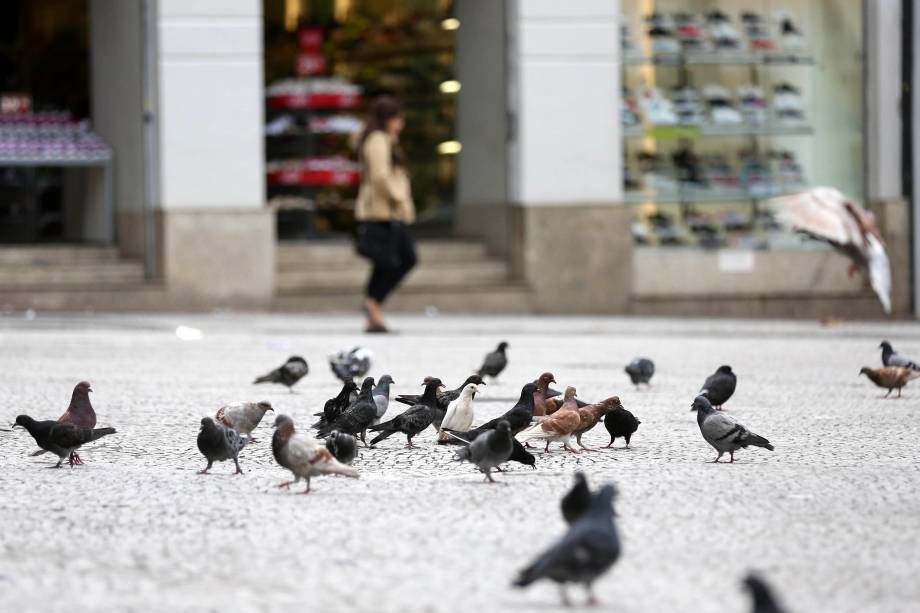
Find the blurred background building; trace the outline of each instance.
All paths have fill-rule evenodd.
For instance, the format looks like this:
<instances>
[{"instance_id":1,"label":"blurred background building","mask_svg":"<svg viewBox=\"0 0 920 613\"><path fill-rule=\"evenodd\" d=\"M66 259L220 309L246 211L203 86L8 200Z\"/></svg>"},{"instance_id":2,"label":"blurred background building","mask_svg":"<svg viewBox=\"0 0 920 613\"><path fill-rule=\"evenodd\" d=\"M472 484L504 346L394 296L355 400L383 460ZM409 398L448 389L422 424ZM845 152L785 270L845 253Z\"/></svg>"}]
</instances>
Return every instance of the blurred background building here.
<instances>
[{"instance_id":1,"label":"blurred background building","mask_svg":"<svg viewBox=\"0 0 920 613\"><path fill-rule=\"evenodd\" d=\"M408 128L404 134L419 217L421 264L393 300L395 308L480 312L609 313L763 316L880 316L882 311L860 276L847 276L847 262L826 247L781 230L763 204L767 198L816 185L834 185L875 211L892 259L895 315L915 315L917 227L913 183L920 97L913 97L917 16L909 0L578 0L411 0L14 0L0 4L0 306L47 309L272 308L290 310L357 310L367 267L352 249L353 205L359 174L351 143L368 101L378 93L393 93L406 104Z\"/></svg>"}]
</instances>

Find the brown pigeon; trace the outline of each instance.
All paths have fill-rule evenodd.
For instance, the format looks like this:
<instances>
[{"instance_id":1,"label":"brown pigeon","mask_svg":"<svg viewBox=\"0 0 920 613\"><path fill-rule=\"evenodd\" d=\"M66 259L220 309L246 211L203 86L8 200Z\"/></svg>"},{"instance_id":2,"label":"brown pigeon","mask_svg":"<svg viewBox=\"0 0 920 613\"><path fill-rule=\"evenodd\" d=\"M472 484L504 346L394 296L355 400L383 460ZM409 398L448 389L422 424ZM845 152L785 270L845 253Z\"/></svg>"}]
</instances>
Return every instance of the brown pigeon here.
<instances>
[{"instance_id":1,"label":"brown pigeon","mask_svg":"<svg viewBox=\"0 0 920 613\"><path fill-rule=\"evenodd\" d=\"M534 395L534 417L541 417L547 415L547 403L546 394L550 383L556 382L552 373L546 372L533 382L537 386L537 390Z\"/></svg>"},{"instance_id":2,"label":"brown pigeon","mask_svg":"<svg viewBox=\"0 0 920 613\"><path fill-rule=\"evenodd\" d=\"M594 451L594 450L586 447L581 441L582 435L596 426L605 415L612 411L623 408L619 398L614 396L597 403L578 409L581 421L577 430L573 433L579 446L585 450Z\"/></svg>"},{"instance_id":3,"label":"brown pigeon","mask_svg":"<svg viewBox=\"0 0 920 613\"><path fill-rule=\"evenodd\" d=\"M94 429L97 422L96 414L89 399L89 393L93 391L89 382L81 381L74 388L69 406L57 421L63 424L70 424L82 428ZM84 463L74 450L69 459L70 464L84 465ZM32 453L32 456L40 455L46 451L42 449Z\"/></svg>"},{"instance_id":4,"label":"brown pigeon","mask_svg":"<svg viewBox=\"0 0 920 613\"><path fill-rule=\"evenodd\" d=\"M573 448L569 447L570 436L580 427L581 418L578 412L578 406L575 399L576 391L574 387L567 387L565 393L563 405L549 417L522 431L517 436L518 440L522 442L536 439L545 440L545 451L549 452L549 442L561 441L565 450L574 453L580 453Z\"/></svg>"},{"instance_id":5,"label":"brown pigeon","mask_svg":"<svg viewBox=\"0 0 920 613\"><path fill-rule=\"evenodd\" d=\"M889 396L893 389L897 389L899 399L901 396L901 388L905 386L907 382L915 378L920 377L920 372L915 371L910 368L893 366L887 366L878 368L863 367L860 371L860 375L864 374L874 383L880 387L889 389L885 397Z\"/></svg>"}]
</instances>

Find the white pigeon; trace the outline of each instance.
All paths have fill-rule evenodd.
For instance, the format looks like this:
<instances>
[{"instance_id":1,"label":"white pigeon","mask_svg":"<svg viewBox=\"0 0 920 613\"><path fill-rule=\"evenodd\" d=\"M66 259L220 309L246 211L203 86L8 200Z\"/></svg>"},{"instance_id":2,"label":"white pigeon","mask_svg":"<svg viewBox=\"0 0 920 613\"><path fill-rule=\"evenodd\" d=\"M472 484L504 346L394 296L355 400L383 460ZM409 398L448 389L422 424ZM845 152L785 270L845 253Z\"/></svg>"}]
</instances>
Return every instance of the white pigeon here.
<instances>
[{"instance_id":1,"label":"white pigeon","mask_svg":"<svg viewBox=\"0 0 920 613\"><path fill-rule=\"evenodd\" d=\"M219 423L234 430L239 434L245 436L250 436L252 431L258 426L267 411L274 411L272 406L267 400L258 402L235 402L219 408L214 419Z\"/></svg>"},{"instance_id":2,"label":"white pigeon","mask_svg":"<svg viewBox=\"0 0 920 613\"><path fill-rule=\"evenodd\" d=\"M272 447L274 456L278 463L292 472L295 480L282 483L276 487L288 488L292 484L296 484L303 478L308 482L304 494L309 493L311 477L328 474L338 474L358 479L358 471L350 466L340 463L326 447L325 442L295 431L292 419L285 415L279 415L275 422L276 431L273 436Z\"/></svg>"},{"instance_id":3,"label":"white pigeon","mask_svg":"<svg viewBox=\"0 0 920 613\"><path fill-rule=\"evenodd\" d=\"M795 230L826 242L852 260L851 275L861 268L867 271L871 287L877 295L886 313L890 313L891 273L890 264L873 214L855 203L836 189L827 187L817 187L807 191L772 199L768 203L779 221Z\"/></svg>"},{"instance_id":4,"label":"white pigeon","mask_svg":"<svg viewBox=\"0 0 920 613\"><path fill-rule=\"evenodd\" d=\"M438 438L440 439L444 429L460 432L465 432L469 430L474 418L474 409L473 402L475 394L479 391L478 387L474 384L470 383L463 388L457 398L449 403L444 417L438 432Z\"/></svg>"}]
</instances>

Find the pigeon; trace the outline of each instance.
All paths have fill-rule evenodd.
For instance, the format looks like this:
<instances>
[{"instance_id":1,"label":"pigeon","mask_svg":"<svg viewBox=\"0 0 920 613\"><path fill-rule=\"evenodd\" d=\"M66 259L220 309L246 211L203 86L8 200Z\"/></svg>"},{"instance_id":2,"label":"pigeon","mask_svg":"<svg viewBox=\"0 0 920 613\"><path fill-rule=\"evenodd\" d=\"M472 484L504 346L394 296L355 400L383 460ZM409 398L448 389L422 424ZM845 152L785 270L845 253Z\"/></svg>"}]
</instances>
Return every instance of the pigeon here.
<instances>
[{"instance_id":1,"label":"pigeon","mask_svg":"<svg viewBox=\"0 0 920 613\"><path fill-rule=\"evenodd\" d=\"M545 452L549 452L549 446L551 442L561 441L565 450L574 453L580 453L568 444L572 435L578 428L581 422L575 397L576 391L574 387L567 387L565 394L565 401L560 409L545 419L518 433L517 437L519 441L524 442L531 440L545 440Z\"/></svg>"},{"instance_id":2,"label":"pigeon","mask_svg":"<svg viewBox=\"0 0 920 613\"><path fill-rule=\"evenodd\" d=\"M96 429L79 427L75 425L52 420L37 421L26 415L18 415L14 425L26 429L41 448L58 456L60 461L53 468L61 468L64 458L68 458L68 463L72 467L78 463L74 457L73 452L84 444L94 441L104 436L116 433L114 428L100 428Z\"/></svg>"},{"instance_id":3,"label":"pigeon","mask_svg":"<svg viewBox=\"0 0 920 613\"><path fill-rule=\"evenodd\" d=\"M547 403L550 383L555 383L554 375L549 372L545 372L533 383L536 387L536 391L534 395L534 410L533 412L534 418L539 418L547 415Z\"/></svg>"},{"instance_id":4,"label":"pigeon","mask_svg":"<svg viewBox=\"0 0 920 613\"><path fill-rule=\"evenodd\" d=\"M341 350L335 354L329 356L329 362L331 369L335 376L343 382L357 378L363 377L370 371L373 355L370 350L362 347L354 347Z\"/></svg>"},{"instance_id":5,"label":"pigeon","mask_svg":"<svg viewBox=\"0 0 920 613\"><path fill-rule=\"evenodd\" d=\"M235 474L242 474L238 459L238 454L251 439L246 436L242 436L233 429L225 426L209 417L204 417L201 421L201 427L197 439L198 449L207 460L207 466L197 474L207 474L213 463L232 459L236 467Z\"/></svg>"},{"instance_id":6,"label":"pigeon","mask_svg":"<svg viewBox=\"0 0 920 613\"><path fill-rule=\"evenodd\" d=\"M467 461L476 465L485 476L486 482L495 483L491 475L492 468L496 468L510 459L513 451L513 440L508 422L502 420L495 429L484 433L456 452L455 457L458 461Z\"/></svg>"},{"instance_id":7,"label":"pigeon","mask_svg":"<svg viewBox=\"0 0 920 613\"><path fill-rule=\"evenodd\" d=\"M481 435L492 431L492 429L481 429L477 428L466 432L457 432L444 429L444 436L437 442L441 444L467 445ZM513 449L508 461L521 463L535 469L536 458L526 450L522 444L515 439L512 439Z\"/></svg>"},{"instance_id":8,"label":"pigeon","mask_svg":"<svg viewBox=\"0 0 920 613\"><path fill-rule=\"evenodd\" d=\"M387 411L389 404L390 385L396 383L389 374L384 374L377 382L377 384L373 390L372 396L377 408L377 412L374 425L378 424Z\"/></svg>"},{"instance_id":9,"label":"pigeon","mask_svg":"<svg viewBox=\"0 0 920 613\"><path fill-rule=\"evenodd\" d=\"M438 431L439 439L444 429L448 429L456 431L465 431L469 429L472 423L474 416L473 397L479 390L475 384L471 383L465 386L459 397L451 402L447 408L446 412Z\"/></svg>"},{"instance_id":10,"label":"pigeon","mask_svg":"<svg viewBox=\"0 0 920 613\"><path fill-rule=\"evenodd\" d=\"M262 376L255 379L254 384L269 383L275 383L282 384L288 387L289 391L293 393L293 386L301 379L308 374L309 369L306 361L300 356L292 356L280 367Z\"/></svg>"},{"instance_id":11,"label":"pigeon","mask_svg":"<svg viewBox=\"0 0 920 613\"><path fill-rule=\"evenodd\" d=\"M406 448L416 448L411 439L433 423L434 414L437 410L437 391L441 384L440 379L432 378L426 385L425 390L419 403L411 407L391 420L371 427L370 431L381 432L369 443L373 447L377 443L398 432L404 433L407 438Z\"/></svg>"},{"instance_id":12,"label":"pigeon","mask_svg":"<svg viewBox=\"0 0 920 613\"><path fill-rule=\"evenodd\" d=\"M347 380L338 394L325 402L323 412L315 413L313 415L321 418L311 426L312 428L321 429L333 421L353 403L356 398L357 384L352 380Z\"/></svg>"},{"instance_id":13,"label":"pigeon","mask_svg":"<svg viewBox=\"0 0 920 613\"><path fill-rule=\"evenodd\" d=\"M734 462L734 452L741 448L752 446L763 447L773 452L774 448L767 439L751 432L734 418L726 414L717 412L712 406L708 398L704 395L698 395L694 401L691 410L697 412L697 420L703 437L718 453L718 457L710 462L719 464L721 456L727 451L730 455L730 463Z\"/></svg>"},{"instance_id":14,"label":"pigeon","mask_svg":"<svg viewBox=\"0 0 920 613\"><path fill-rule=\"evenodd\" d=\"M75 386L70 403L64 413L58 418L58 422L74 425L81 428L95 428L97 421L96 415L89 398L89 394L92 390L90 382L82 381ZM71 456L72 464L82 465L83 461L75 451ZM46 453L46 449L39 449L30 455L37 456Z\"/></svg>"},{"instance_id":15,"label":"pigeon","mask_svg":"<svg viewBox=\"0 0 920 613\"><path fill-rule=\"evenodd\" d=\"M441 391L438 392L438 407L446 411L450 403L458 398L462 390L469 384L482 385L486 384L479 375L471 375L457 388L453 390ZM411 406L419 402L421 395L401 395L396 397L397 402ZM423 383L424 386L432 377L426 377Z\"/></svg>"},{"instance_id":16,"label":"pigeon","mask_svg":"<svg viewBox=\"0 0 920 613\"><path fill-rule=\"evenodd\" d=\"M718 368L715 373L707 377L699 393L707 397L713 406L721 410L723 404L728 401L735 391L737 379L730 366L724 365Z\"/></svg>"},{"instance_id":17,"label":"pigeon","mask_svg":"<svg viewBox=\"0 0 920 613\"><path fill-rule=\"evenodd\" d=\"M248 442L255 442L250 433L258 426L267 411L274 411L268 400L259 402L237 402L221 407L215 415L215 420L221 424L232 429L241 435L249 437Z\"/></svg>"},{"instance_id":18,"label":"pigeon","mask_svg":"<svg viewBox=\"0 0 920 613\"><path fill-rule=\"evenodd\" d=\"M366 431L372 424L377 415L377 406L372 397L372 392L374 385L374 377L368 377L363 380L360 394L352 404L332 421L325 424L318 429L318 436L323 438L334 430L358 436L367 447L365 436Z\"/></svg>"},{"instance_id":19,"label":"pigeon","mask_svg":"<svg viewBox=\"0 0 920 613\"><path fill-rule=\"evenodd\" d=\"M530 565L521 571L512 584L518 587L525 587L540 579L546 578L559 583L563 604L569 605L565 583L582 583L586 588L589 604L596 604L592 584L604 573L610 569L619 557L621 548L615 523L612 502L617 490L612 484L607 484L593 496L588 510L570 526L563 538L541 555Z\"/></svg>"},{"instance_id":20,"label":"pigeon","mask_svg":"<svg viewBox=\"0 0 920 613\"><path fill-rule=\"evenodd\" d=\"M272 439L272 453L278 464L292 472L295 480L280 483L275 487L287 488L304 478L308 484L303 494L310 494L311 477L326 474L338 474L358 479L358 472L353 467L343 464L336 459L331 451L321 444L319 440L296 431L293 421L288 415L277 415L275 422L275 432ZM370 386L368 386L368 397L370 394Z\"/></svg>"},{"instance_id":21,"label":"pigeon","mask_svg":"<svg viewBox=\"0 0 920 613\"><path fill-rule=\"evenodd\" d=\"M617 437L623 437L625 440L625 449L629 449L631 436L637 429L641 422L628 410L621 406L605 415L604 424L610 436L610 441L605 448L610 448Z\"/></svg>"},{"instance_id":22,"label":"pigeon","mask_svg":"<svg viewBox=\"0 0 920 613\"><path fill-rule=\"evenodd\" d=\"M536 392L536 386L532 383L527 383L522 388L520 398L516 404L502 415L479 426L478 429L486 430L495 429L500 421L508 421L512 434L515 435L528 427L531 423L533 418L534 402L534 395Z\"/></svg>"},{"instance_id":23,"label":"pigeon","mask_svg":"<svg viewBox=\"0 0 920 613\"><path fill-rule=\"evenodd\" d=\"M753 573L749 573L742 582L743 586L747 589L751 596L752 600L752 606L751 613L785 613L785 609L779 606L773 595L772 591L765 581Z\"/></svg>"},{"instance_id":24,"label":"pigeon","mask_svg":"<svg viewBox=\"0 0 920 613\"><path fill-rule=\"evenodd\" d=\"M593 428L608 414L612 411L622 408L619 397L613 396L598 403L577 409L581 420L580 424L573 434L574 434L578 446L586 450L593 451L593 449L587 448L581 441L581 436Z\"/></svg>"},{"instance_id":25,"label":"pigeon","mask_svg":"<svg viewBox=\"0 0 920 613\"><path fill-rule=\"evenodd\" d=\"M507 361L506 350L508 347L508 343L503 341L498 345L496 350L486 355L482 364L477 373L480 377L489 376L496 379L500 373L506 368L508 360Z\"/></svg>"},{"instance_id":26,"label":"pigeon","mask_svg":"<svg viewBox=\"0 0 920 613\"><path fill-rule=\"evenodd\" d=\"M897 353L893 349L891 345L888 341L882 341L879 346L882 350L882 361L884 366L893 366L909 368L916 371L920 371L920 366L916 362Z\"/></svg>"},{"instance_id":27,"label":"pigeon","mask_svg":"<svg viewBox=\"0 0 920 613\"><path fill-rule=\"evenodd\" d=\"M357 443L355 437L349 434L332 431L325 439L325 446L340 463L351 465L357 454Z\"/></svg>"},{"instance_id":28,"label":"pigeon","mask_svg":"<svg viewBox=\"0 0 920 613\"><path fill-rule=\"evenodd\" d=\"M638 389L639 385L643 383L649 386L651 379L655 372L655 366L653 361L647 358L639 357L631 361L624 369L629 376L631 381Z\"/></svg>"},{"instance_id":29,"label":"pigeon","mask_svg":"<svg viewBox=\"0 0 920 613\"><path fill-rule=\"evenodd\" d=\"M860 375L864 374L874 383L879 387L888 389L885 398L889 397L893 389L898 389L898 398L901 398L901 390L910 380L920 377L920 372L915 371L910 368L894 366L887 366L878 368L863 367L860 371Z\"/></svg>"},{"instance_id":30,"label":"pigeon","mask_svg":"<svg viewBox=\"0 0 920 613\"><path fill-rule=\"evenodd\" d=\"M592 498L592 494L589 488L585 474L580 471L575 473L575 482L573 486L565 496L561 499L561 511L564 519L570 525L579 519L590 507Z\"/></svg>"},{"instance_id":31,"label":"pigeon","mask_svg":"<svg viewBox=\"0 0 920 613\"><path fill-rule=\"evenodd\" d=\"M852 261L849 271L851 275L864 268L868 273L870 285L878 297L886 313L890 313L891 273L890 263L873 214L860 206L834 188L816 187L811 190L770 200L767 205L775 212L777 220L795 230L827 243Z\"/></svg>"}]
</instances>

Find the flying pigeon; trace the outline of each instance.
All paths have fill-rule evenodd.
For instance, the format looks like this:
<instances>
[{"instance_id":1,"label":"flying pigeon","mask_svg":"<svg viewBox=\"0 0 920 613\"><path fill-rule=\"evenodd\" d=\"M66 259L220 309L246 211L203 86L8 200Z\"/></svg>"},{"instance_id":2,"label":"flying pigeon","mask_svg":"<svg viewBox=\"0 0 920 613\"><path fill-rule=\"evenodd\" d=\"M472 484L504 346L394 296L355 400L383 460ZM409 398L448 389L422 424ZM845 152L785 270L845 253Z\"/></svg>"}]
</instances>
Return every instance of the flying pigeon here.
<instances>
[{"instance_id":1,"label":"flying pigeon","mask_svg":"<svg viewBox=\"0 0 920 613\"><path fill-rule=\"evenodd\" d=\"M204 417L201 421L201 427L197 439L198 449L207 460L207 466L197 474L207 474L213 463L232 459L236 467L235 474L242 474L238 459L238 454L251 438L242 436L233 429L216 422L211 417Z\"/></svg>"},{"instance_id":2,"label":"flying pigeon","mask_svg":"<svg viewBox=\"0 0 920 613\"><path fill-rule=\"evenodd\" d=\"M549 452L549 446L551 442L561 441L565 450L574 453L580 453L569 445L571 437L580 425L581 419L575 399L576 391L574 387L567 387L565 394L565 400L562 406L550 416L517 434L517 439L522 442L533 440L545 440L545 452Z\"/></svg>"},{"instance_id":3,"label":"flying pigeon","mask_svg":"<svg viewBox=\"0 0 920 613\"><path fill-rule=\"evenodd\" d=\"M378 424L386 413L389 405L390 385L395 383L389 374L384 374L377 382L377 384L373 390L372 395L377 408L377 413L374 425Z\"/></svg>"},{"instance_id":4,"label":"flying pigeon","mask_svg":"<svg viewBox=\"0 0 920 613\"><path fill-rule=\"evenodd\" d=\"M655 372L655 366L653 361L647 358L639 357L631 361L624 369L630 378L631 382L638 388L640 384L650 385L650 380Z\"/></svg>"},{"instance_id":5,"label":"flying pigeon","mask_svg":"<svg viewBox=\"0 0 920 613\"><path fill-rule=\"evenodd\" d=\"M775 213L777 220L795 230L827 243L851 260L850 275L854 274L860 269L867 270L871 287L877 295L886 313L890 313L891 270L889 261L874 215L834 188L818 187L807 191L770 200L768 204Z\"/></svg>"},{"instance_id":6,"label":"flying pigeon","mask_svg":"<svg viewBox=\"0 0 920 613\"><path fill-rule=\"evenodd\" d=\"M453 390L438 391L438 407L446 411L450 403L458 398L462 390L469 384L482 385L486 384L479 375L471 375L457 388ZM419 402L421 395L400 395L395 398L397 402L411 406ZM432 377L426 377L423 383L424 386Z\"/></svg>"},{"instance_id":7,"label":"flying pigeon","mask_svg":"<svg viewBox=\"0 0 920 613\"><path fill-rule=\"evenodd\" d=\"M779 606L775 599L771 589L764 580L755 574L749 573L742 582L743 585L751 595L752 603L751 613L785 613L785 609Z\"/></svg>"},{"instance_id":8,"label":"flying pigeon","mask_svg":"<svg viewBox=\"0 0 920 613\"><path fill-rule=\"evenodd\" d=\"M495 430L490 430L477 437L466 446L456 452L455 458L460 461L468 461L478 467L490 484L495 482L491 475L492 468L497 468L510 459L513 451L513 441L508 422L500 421Z\"/></svg>"},{"instance_id":9,"label":"flying pigeon","mask_svg":"<svg viewBox=\"0 0 920 613\"><path fill-rule=\"evenodd\" d=\"M860 375L864 374L877 386L888 390L885 398L889 397L894 388L898 390L898 398L901 398L901 390L910 380L920 377L920 372L915 371L910 368L894 366L886 366L878 368L863 367L860 371Z\"/></svg>"},{"instance_id":10,"label":"flying pigeon","mask_svg":"<svg viewBox=\"0 0 920 613\"><path fill-rule=\"evenodd\" d=\"M372 447L382 440L398 432L404 433L407 438L406 448L415 448L411 439L432 424L437 407L437 390L442 385L439 379L433 378L426 385L425 390L419 403L413 406L389 421L370 427L371 431L380 433L369 443Z\"/></svg>"},{"instance_id":11,"label":"flying pigeon","mask_svg":"<svg viewBox=\"0 0 920 613\"><path fill-rule=\"evenodd\" d=\"M296 432L292 418L282 414L275 418L275 432L272 439L272 449L273 455L278 464L292 472L295 480L281 483L276 486L287 489L292 484L296 484L302 478L306 479L307 487L303 494L308 494L310 490L311 477L326 474L338 474L358 479L358 472L353 468L339 462L321 442L310 436ZM371 389L368 388L368 397Z\"/></svg>"},{"instance_id":12,"label":"flying pigeon","mask_svg":"<svg viewBox=\"0 0 920 613\"><path fill-rule=\"evenodd\" d=\"M607 484L593 496L589 509L571 525L563 538L539 557L529 566L522 570L512 584L519 587L525 587L537 580L545 578L557 582L560 586L563 603L569 605L565 583L582 583L586 588L589 604L597 604L593 591L593 583L604 573L610 569L619 557L621 548L615 523L612 502L617 490L612 484Z\"/></svg>"},{"instance_id":13,"label":"flying pigeon","mask_svg":"<svg viewBox=\"0 0 920 613\"><path fill-rule=\"evenodd\" d=\"M267 411L274 411L268 400L259 402L238 402L229 404L219 408L214 418L217 422L235 431L241 435L249 437L248 442L255 442L250 433L258 426Z\"/></svg>"},{"instance_id":14,"label":"flying pigeon","mask_svg":"<svg viewBox=\"0 0 920 613\"><path fill-rule=\"evenodd\" d=\"M700 395L704 395L708 398L712 405L721 410L723 404L728 401L735 391L737 379L730 366L724 365L718 368L715 373L707 377L699 393Z\"/></svg>"},{"instance_id":15,"label":"flying pigeon","mask_svg":"<svg viewBox=\"0 0 920 613\"><path fill-rule=\"evenodd\" d=\"M575 482L573 486L561 500L561 510L564 520L570 525L583 516L586 511L590 508L592 497L592 493L589 488L585 474L580 471L575 473Z\"/></svg>"},{"instance_id":16,"label":"flying pigeon","mask_svg":"<svg viewBox=\"0 0 920 613\"><path fill-rule=\"evenodd\" d=\"M480 377L489 376L496 379L500 373L506 368L508 362L506 354L506 350L508 347L508 343L503 341L498 345L496 350L486 355L482 364L477 373Z\"/></svg>"},{"instance_id":17,"label":"flying pigeon","mask_svg":"<svg viewBox=\"0 0 920 613\"><path fill-rule=\"evenodd\" d=\"M357 443L355 437L349 434L332 431L325 439L325 446L340 463L351 465L357 454Z\"/></svg>"},{"instance_id":18,"label":"flying pigeon","mask_svg":"<svg viewBox=\"0 0 920 613\"><path fill-rule=\"evenodd\" d=\"M70 424L82 428L95 428L97 421L96 415L89 398L89 394L92 390L90 382L80 381L73 390L71 400L65 412L58 419L58 423ZM82 465L83 461L75 451L70 458L71 464ZM30 455L37 456L45 453L46 449L39 449Z\"/></svg>"},{"instance_id":19,"label":"flying pigeon","mask_svg":"<svg viewBox=\"0 0 920 613\"><path fill-rule=\"evenodd\" d=\"M605 448L610 448L613 444L616 438L621 437L625 438L625 449L629 449L631 436L635 433L638 427L641 422L628 410L620 406L620 407L608 413L604 419L604 424L610 436L610 441Z\"/></svg>"},{"instance_id":20,"label":"flying pigeon","mask_svg":"<svg viewBox=\"0 0 920 613\"><path fill-rule=\"evenodd\" d=\"M116 432L115 428L100 428L96 429L79 427L69 423L62 423L52 420L37 421L26 415L18 415L14 425L26 429L41 448L58 456L60 461L53 468L61 468L64 458L69 458L68 463L72 468L76 463L73 452L83 445Z\"/></svg>"},{"instance_id":21,"label":"flying pigeon","mask_svg":"<svg viewBox=\"0 0 920 613\"><path fill-rule=\"evenodd\" d=\"M734 463L733 453L741 448L752 446L763 447L773 452L774 448L767 439L751 432L734 418L726 414L717 412L712 406L708 398L703 395L698 395L694 401L691 410L697 412L697 419L700 430L704 439L718 452L718 457L710 463L719 463L720 459L724 453L728 452L731 458L729 462Z\"/></svg>"},{"instance_id":22,"label":"flying pigeon","mask_svg":"<svg viewBox=\"0 0 920 613\"><path fill-rule=\"evenodd\" d=\"M335 376L343 382L351 379L363 377L370 371L373 355L369 349L361 347L354 347L341 350L335 354L329 356L329 364Z\"/></svg>"},{"instance_id":23,"label":"flying pigeon","mask_svg":"<svg viewBox=\"0 0 920 613\"><path fill-rule=\"evenodd\" d=\"M318 436L324 437L334 430L358 436L366 446L365 433L377 417L377 406L372 397L372 392L374 385L374 377L366 377L363 382L360 393L353 404L340 414L332 421L325 424L318 429Z\"/></svg>"},{"instance_id":24,"label":"flying pigeon","mask_svg":"<svg viewBox=\"0 0 920 613\"><path fill-rule=\"evenodd\" d=\"M325 402L323 411L313 415L321 418L310 427L321 429L333 421L352 404L357 397L357 384L352 380L346 380L343 384L342 388L338 394Z\"/></svg>"},{"instance_id":25,"label":"flying pigeon","mask_svg":"<svg viewBox=\"0 0 920 613\"><path fill-rule=\"evenodd\" d=\"M593 449L587 448L581 441L582 435L592 429L610 412L622 408L619 397L614 396L597 403L581 408L577 409L581 420L579 427L573 432L578 446L586 450L593 451Z\"/></svg>"},{"instance_id":26,"label":"flying pigeon","mask_svg":"<svg viewBox=\"0 0 920 613\"><path fill-rule=\"evenodd\" d=\"M884 366L893 366L910 368L916 371L920 371L920 366L914 361L899 354L894 351L892 345L887 341L882 341L879 346L882 350L882 361Z\"/></svg>"},{"instance_id":27,"label":"flying pigeon","mask_svg":"<svg viewBox=\"0 0 920 613\"><path fill-rule=\"evenodd\" d=\"M440 427L438 433L440 439L444 428L456 431L465 431L470 429L474 416L474 411L473 400L474 396L479 390L475 384L471 383L465 386L459 397L451 402L448 406Z\"/></svg>"},{"instance_id":28,"label":"flying pigeon","mask_svg":"<svg viewBox=\"0 0 920 613\"><path fill-rule=\"evenodd\" d=\"M300 356L292 356L281 366L262 376L255 379L254 384L269 383L275 383L284 385L288 387L289 391L293 393L293 386L301 379L308 374L309 369L306 361Z\"/></svg>"},{"instance_id":29,"label":"flying pigeon","mask_svg":"<svg viewBox=\"0 0 920 613\"><path fill-rule=\"evenodd\" d=\"M536 386L532 383L523 385L520 397L516 404L502 415L479 426L478 429L486 430L495 429L500 421L508 421L512 434L515 435L526 428L531 424L533 418L534 404L534 395L536 391Z\"/></svg>"}]
</instances>

